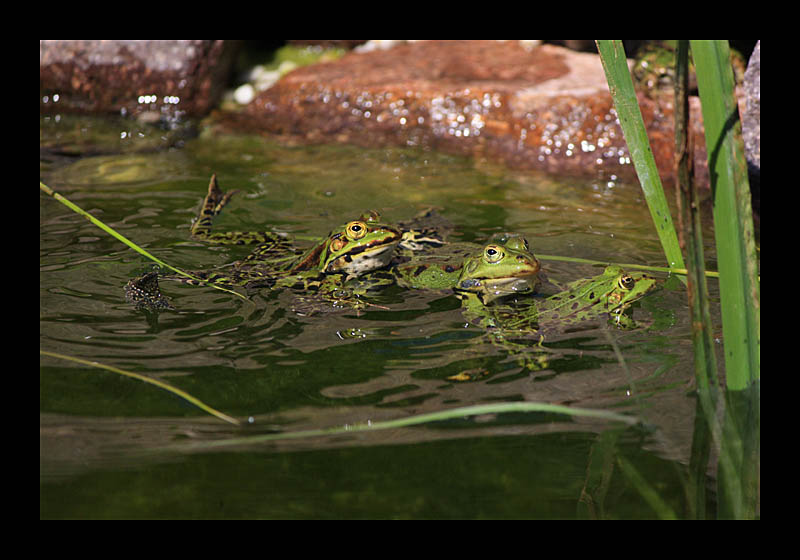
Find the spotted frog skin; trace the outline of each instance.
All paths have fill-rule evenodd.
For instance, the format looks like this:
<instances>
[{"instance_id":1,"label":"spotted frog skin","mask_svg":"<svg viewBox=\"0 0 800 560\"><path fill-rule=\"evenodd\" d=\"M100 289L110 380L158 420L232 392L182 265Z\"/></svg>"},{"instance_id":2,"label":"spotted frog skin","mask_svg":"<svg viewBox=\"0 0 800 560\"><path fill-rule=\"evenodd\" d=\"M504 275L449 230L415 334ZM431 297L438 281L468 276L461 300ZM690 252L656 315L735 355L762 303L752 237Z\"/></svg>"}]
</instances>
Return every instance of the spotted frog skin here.
<instances>
[{"instance_id":1,"label":"spotted frog skin","mask_svg":"<svg viewBox=\"0 0 800 560\"><path fill-rule=\"evenodd\" d=\"M399 285L406 288L440 290L455 288L462 270L465 259L471 256L479 246L471 243L450 242L437 251L415 255L398 257L394 264L393 273Z\"/></svg>"},{"instance_id":2,"label":"spotted frog skin","mask_svg":"<svg viewBox=\"0 0 800 560\"><path fill-rule=\"evenodd\" d=\"M616 264L605 268L602 274L593 277L575 281L567 285L566 289L544 299L530 298L512 305L499 305L492 309L487 308L481 318L483 326L498 327L509 333L535 333L540 334L556 331L563 331L576 325L606 317L610 325L622 328L632 328L636 325L626 312L633 303L657 289L659 285L655 278L645 273L639 272L628 273Z\"/></svg>"},{"instance_id":3,"label":"spotted frog skin","mask_svg":"<svg viewBox=\"0 0 800 560\"><path fill-rule=\"evenodd\" d=\"M212 175L208 191L198 217L190 230L193 238L216 244L260 244L250 255L228 267L215 271L194 273L201 281L229 286L242 286L249 290L262 287L300 287L328 295L337 293L337 287L345 280L388 265L403 235L400 228L381 222L378 212L371 211L335 229L325 238L304 252L295 248L288 235L276 232L211 232L212 221L237 191L223 193L218 186L216 175ZM156 273L150 273L130 281L126 287L127 300L142 309L157 309L172 308L167 299L159 293ZM186 280L171 276L162 276L166 278Z\"/></svg>"},{"instance_id":4,"label":"spotted frog skin","mask_svg":"<svg viewBox=\"0 0 800 560\"><path fill-rule=\"evenodd\" d=\"M567 285L566 289L546 298L538 297L524 292L499 294L488 303L481 299L478 292L461 292L463 313L468 322L486 329L486 335L492 345L500 348L511 356L527 371L537 371L548 368L551 351L541 345L545 337L564 332L581 324L608 318L608 323L619 328L632 328L637 326L626 312L632 304L657 288L657 280L643 273L628 273L618 266L609 266L598 276L579 280ZM531 338L537 341L531 345Z\"/></svg>"}]
</instances>

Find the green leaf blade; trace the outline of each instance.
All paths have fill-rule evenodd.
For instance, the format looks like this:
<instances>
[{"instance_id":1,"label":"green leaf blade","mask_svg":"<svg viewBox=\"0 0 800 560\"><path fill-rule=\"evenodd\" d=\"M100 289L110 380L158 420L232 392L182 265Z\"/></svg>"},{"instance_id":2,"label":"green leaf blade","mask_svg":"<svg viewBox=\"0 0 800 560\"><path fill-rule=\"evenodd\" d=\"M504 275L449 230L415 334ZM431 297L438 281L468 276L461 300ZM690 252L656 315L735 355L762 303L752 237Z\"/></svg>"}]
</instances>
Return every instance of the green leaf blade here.
<instances>
[{"instance_id":1,"label":"green leaf blade","mask_svg":"<svg viewBox=\"0 0 800 560\"><path fill-rule=\"evenodd\" d=\"M691 40L691 49L697 72L698 88L701 100L711 183L722 310L723 334L725 345L726 376L728 389L741 390L760 378L760 294L750 192L737 103L734 93L734 80L730 62L730 53L727 41Z\"/></svg>"},{"instance_id":2,"label":"green leaf blade","mask_svg":"<svg viewBox=\"0 0 800 560\"><path fill-rule=\"evenodd\" d=\"M620 40L598 40L596 41L617 114L629 151L664 252L671 268L685 268L677 236L652 152L634 88L623 46Z\"/></svg>"}]
</instances>

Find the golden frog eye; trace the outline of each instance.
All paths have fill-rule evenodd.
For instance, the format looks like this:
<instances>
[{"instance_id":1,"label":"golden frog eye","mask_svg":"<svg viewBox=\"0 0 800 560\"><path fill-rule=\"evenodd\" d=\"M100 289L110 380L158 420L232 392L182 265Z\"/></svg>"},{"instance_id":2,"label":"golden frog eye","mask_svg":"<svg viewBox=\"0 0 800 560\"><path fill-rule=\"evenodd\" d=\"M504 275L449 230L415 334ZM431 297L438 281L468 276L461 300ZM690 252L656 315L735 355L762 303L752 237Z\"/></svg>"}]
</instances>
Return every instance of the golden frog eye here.
<instances>
[{"instance_id":1,"label":"golden frog eye","mask_svg":"<svg viewBox=\"0 0 800 560\"><path fill-rule=\"evenodd\" d=\"M499 246L495 245L489 245L485 248L484 255L487 262L492 263L496 263L500 261L504 256L504 252Z\"/></svg>"},{"instance_id":2,"label":"golden frog eye","mask_svg":"<svg viewBox=\"0 0 800 560\"><path fill-rule=\"evenodd\" d=\"M625 290L630 290L634 287L635 283L634 278L627 274L623 274L619 279L618 283L619 287Z\"/></svg>"},{"instance_id":3,"label":"golden frog eye","mask_svg":"<svg viewBox=\"0 0 800 560\"><path fill-rule=\"evenodd\" d=\"M363 238L367 232L367 228L366 224L362 221L354 221L347 224L345 230L348 239L353 240L357 240Z\"/></svg>"}]
</instances>

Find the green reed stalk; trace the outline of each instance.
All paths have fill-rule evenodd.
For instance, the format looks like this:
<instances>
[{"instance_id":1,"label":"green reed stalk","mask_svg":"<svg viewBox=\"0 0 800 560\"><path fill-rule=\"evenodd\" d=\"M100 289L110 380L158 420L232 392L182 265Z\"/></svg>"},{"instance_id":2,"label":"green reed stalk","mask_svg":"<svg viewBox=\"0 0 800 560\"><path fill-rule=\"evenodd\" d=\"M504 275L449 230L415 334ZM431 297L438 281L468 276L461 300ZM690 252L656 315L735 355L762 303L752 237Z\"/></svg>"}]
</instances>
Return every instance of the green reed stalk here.
<instances>
[{"instance_id":1,"label":"green reed stalk","mask_svg":"<svg viewBox=\"0 0 800 560\"><path fill-rule=\"evenodd\" d=\"M536 257L541 260L548 260L579 263L605 266L612 265L617 265L626 270L633 269L653 271L679 275L686 275L688 272L686 268L676 268L645 265L630 263L620 263L581 258L577 257L563 256L542 254L537 252ZM718 278L720 273L713 271L704 271L704 276Z\"/></svg>"},{"instance_id":2,"label":"green reed stalk","mask_svg":"<svg viewBox=\"0 0 800 560\"><path fill-rule=\"evenodd\" d=\"M705 269L700 202L693 172L694 142L691 134L688 85L689 79L689 40L678 40L675 61L675 169L678 215L687 257L687 296L691 319L698 404L696 411L687 485L687 503L691 517L697 519L705 519L706 489L706 477L712 439L720 430L716 417L718 375L712 324L710 316L708 291L704 273Z\"/></svg>"},{"instance_id":3,"label":"green reed stalk","mask_svg":"<svg viewBox=\"0 0 800 560\"><path fill-rule=\"evenodd\" d=\"M709 424L701 429L701 440L713 439L719 446L719 517L755 518L758 500L758 475L760 463L760 295L749 188L736 100L733 94L733 78L727 41L690 41L701 99L711 182L720 283L727 384L725 417L721 426L716 417L716 362L704 287L704 268L697 199L681 201L683 221L692 231L686 236L689 244L689 295L694 325L699 407ZM597 44L626 141L671 268L677 266L680 250L671 222L667 228L668 211L650 149L621 42L597 40ZM691 150L687 126L678 122L677 154L679 158L676 168L681 181L687 180ZM705 471L706 451L699 450L692 472ZM702 480L693 480L691 490L695 509L702 498L696 491ZM685 41L680 47L681 65L687 65ZM681 98L676 104L678 112L687 110Z\"/></svg>"},{"instance_id":4,"label":"green reed stalk","mask_svg":"<svg viewBox=\"0 0 800 560\"><path fill-rule=\"evenodd\" d=\"M727 41L702 41L692 40L691 44L703 114L711 184L721 298L727 386L732 390L741 390L760 377L760 296L749 184L737 103L734 93L734 81Z\"/></svg>"},{"instance_id":5,"label":"green reed stalk","mask_svg":"<svg viewBox=\"0 0 800 560\"><path fill-rule=\"evenodd\" d=\"M717 40L711 41L691 40L691 46L702 106L711 185L720 286L727 387L725 415L723 421L718 475L719 517L752 519L757 516L760 466L760 291L749 185L728 43Z\"/></svg>"},{"instance_id":6,"label":"green reed stalk","mask_svg":"<svg viewBox=\"0 0 800 560\"><path fill-rule=\"evenodd\" d=\"M687 284L687 294L691 314L696 374L698 389L707 390L717 386L717 368L709 306L709 299L705 276L705 265L703 247L702 225L700 213L700 200L696 184L693 179L693 144L689 126L689 104L688 87L689 65L689 42L681 39L677 44L676 57L675 111L675 171L680 221L683 228L688 265Z\"/></svg>"},{"instance_id":7,"label":"green reed stalk","mask_svg":"<svg viewBox=\"0 0 800 560\"><path fill-rule=\"evenodd\" d=\"M674 226L644 125L629 70L624 49L621 40L597 40L596 42L617 114L631 157L660 240L670 267L675 268L685 268Z\"/></svg>"}]
</instances>

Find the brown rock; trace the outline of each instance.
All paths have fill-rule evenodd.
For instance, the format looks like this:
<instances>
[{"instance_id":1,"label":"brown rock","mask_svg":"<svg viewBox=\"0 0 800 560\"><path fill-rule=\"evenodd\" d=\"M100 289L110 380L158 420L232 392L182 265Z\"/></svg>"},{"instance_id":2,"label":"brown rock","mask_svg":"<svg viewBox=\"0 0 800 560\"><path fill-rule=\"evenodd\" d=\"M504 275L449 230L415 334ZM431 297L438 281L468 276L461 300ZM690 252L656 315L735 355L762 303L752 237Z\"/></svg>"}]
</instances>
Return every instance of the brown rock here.
<instances>
[{"instance_id":1,"label":"brown rock","mask_svg":"<svg viewBox=\"0 0 800 560\"><path fill-rule=\"evenodd\" d=\"M516 41L424 41L366 53L349 53L339 60L300 68L284 76L276 85L259 95L247 108L243 126L305 142L342 142L365 146L396 145L424 146L450 153L471 155L505 163L510 167L566 174L632 177L634 173L612 103L598 55L579 53L552 45L528 48ZM672 177L672 103L663 105L640 97L643 116L662 178ZM696 159L696 173L704 176L704 150ZM694 145L704 147L701 131Z\"/></svg>"},{"instance_id":2,"label":"brown rock","mask_svg":"<svg viewBox=\"0 0 800 560\"><path fill-rule=\"evenodd\" d=\"M148 41L116 40L60 41L40 41L40 112L120 113L136 115L145 112L155 112L157 116L204 115L217 103L224 89L238 43L227 41Z\"/></svg>"}]
</instances>

